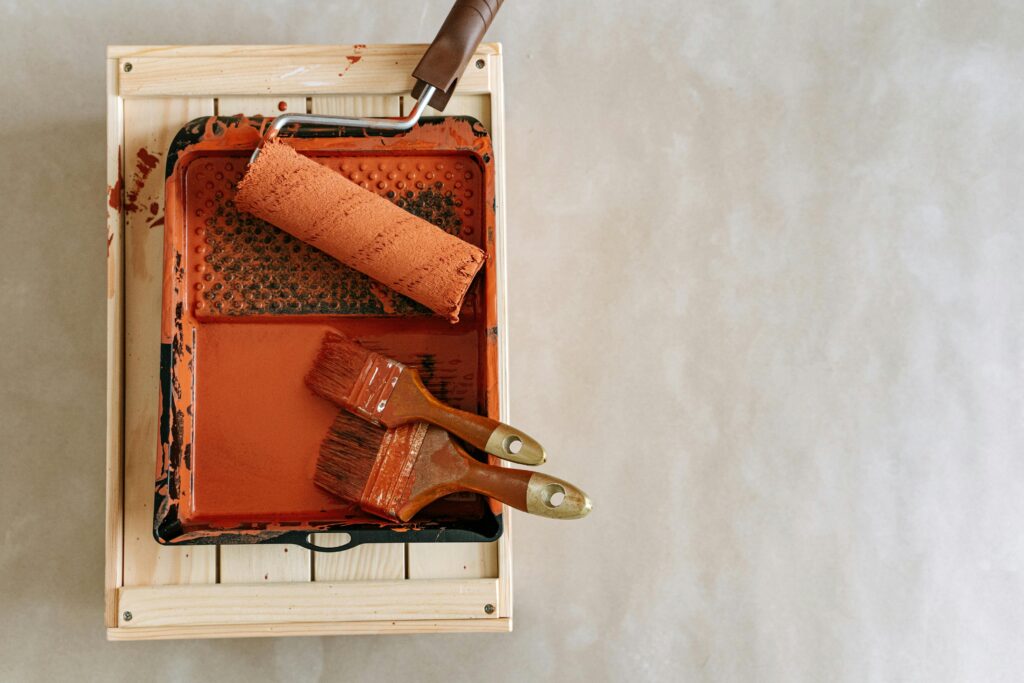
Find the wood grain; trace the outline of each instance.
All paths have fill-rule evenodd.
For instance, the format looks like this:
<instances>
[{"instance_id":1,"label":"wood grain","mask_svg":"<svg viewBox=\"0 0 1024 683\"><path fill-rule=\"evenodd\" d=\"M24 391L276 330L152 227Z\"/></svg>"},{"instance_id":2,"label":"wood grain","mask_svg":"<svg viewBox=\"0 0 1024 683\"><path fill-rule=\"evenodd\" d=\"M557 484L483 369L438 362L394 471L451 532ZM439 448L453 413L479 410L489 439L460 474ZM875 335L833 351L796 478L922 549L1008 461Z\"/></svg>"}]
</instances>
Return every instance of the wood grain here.
<instances>
[{"instance_id":1,"label":"wood grain","mask_svg":"<svg viewBox=\"0 0 1024 683\"><path fill-rule=\"evenodd\" d=\"M502 421L508 422L512 419L510 407L509 348L509 332L507 304L507 228L506 195L504 97L502 56L498 54L488 61L488 68L491 73L491 91L489 95L490 130L495 158L495 222L497 291L498 367L499 414ZM512 514L508 506L503 506L503 533L497 542L497 552L499 587L498 616L511 619L513 602L512 557Z\"/></svg>"},{"instance_id":2,"label":"wood grain","mask_svg":"<svg viewBox=\"0 0 1024 683\"><path fill-rule=\"evenodd\" d=\"M145 46L107 46L107 57L113 59L132 57L204 57L221 59L263 57L277 58L302 56L329 59L342 59L358 50L360 54L374 56L391 56L410 55L421 56L427 48L427 44L396 44L345 45L324 45L318 44L296 45L167 45ZM475 55L486 57L501 54L501 44L496 42L484 43L478 46Z\"/></svg>"},{"instance_id":3,"label":"wood grain","mask_svg":"<svg viewBox=\"0 0 1024 683\"><path fill-rule=\"evenodd\" d=\"M319 622L326 621L364 621L470 619L490 620L498 617L487 613L486 607L497 599L497 581L481 580L393 581L315 583L306 582L263 584L128 587L121 589L119 599L121 613L118 627L127 630L145 627L165 626Z\"/></svg>"},{"instance_id":4,"label":"wood grain","mask_svg":"<svg viewBox=\"0 0 1024 683\"><path fill-rule=\"evenodd\" d=\"M173 54L140 53L119 58L122 72L120 91L122 96L217 96L258 94L266 95L367 94L409 94L414 84L412 73L427 46L403 46L373 47L353 45L330 48L318 52L269 54L232 52L230 57L195 53L181 48L168 48ZM457 86L461 94L486 93L491 89L491 71L486 65L496 52L494 45L482 45L470 60Z\"/></svg>"},{"instance_id":5,"label":"wood grain","mask_svg":"<svg viewBox=\"0 0 1024 683\"><path fill-rule=\"evenodd\" d=\"M122 163L123 145L123 102L117 94L118 73L116 60L107 60L107 284L107 309L106 486L105 515L105 623L109 628L117 624L117 589L122 585L123 558L122 553L123 523L123 418L122 408L124 397L123 370L124 317L123 276L124 230L123 215L121 209L123 191L119 181Z\"/></svg>"},{"instance_id":6,"label":"wood grain","mask_svg":"<svg viewBox=\"0 0 1024 683\"><path fill-rule=\"evenodd\" d=\"M507 618L489 619L400 620L384 621L361 621L343 622L333 621L298 623L269 623L247 624L148 627L131 629L111 628L107 629L107 640L115 641L156 640L306 636L370 635L437 633L506 633L512 631L512 621Z\"/></svg>"}]
</instances>

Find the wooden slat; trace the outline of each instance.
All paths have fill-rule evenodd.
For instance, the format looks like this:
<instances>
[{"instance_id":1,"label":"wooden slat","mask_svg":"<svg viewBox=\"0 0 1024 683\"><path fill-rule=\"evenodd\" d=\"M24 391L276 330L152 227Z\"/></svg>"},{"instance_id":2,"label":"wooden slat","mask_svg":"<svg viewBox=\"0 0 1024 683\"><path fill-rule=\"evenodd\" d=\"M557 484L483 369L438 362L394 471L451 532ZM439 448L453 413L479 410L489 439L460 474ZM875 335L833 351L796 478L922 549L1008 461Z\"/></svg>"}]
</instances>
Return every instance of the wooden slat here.
<instances>
[{"instance_id":1,"label":"wooden slat","mask_svg":"<svg viewBox=\"0 0 1024 683\"><path fill-rule=\"evenodd\" d=\"M498 54L487 63L491 73L492 90L489 97L490 129L495 158L496 240L497 310L498 335L499 409L500 419L507 423L511 421L509 380L509 333L507 303L507 236L504 101L502 56ZM497 544L499 591L498 613L500 617L512 618L512 515L510 506L503 506L503 533Z\"/></svg>"},{"instance_id":2,"label":"wooden slat","mask_svg":"<svg viewBox=\"0 0 1024 683\"><path fill-rule=\"evenodd\" d=\"M215 548L210 547L168 548L158 545L152 535L157 437L162 269L164 168L168 146L180 127L196 116L213 113L211 99L129 99L124 101L124 181L126 194L125 215L125 334L124 571L123 582L125 586L214 582L216 572ZM156 158L146 172L146 162L151 156Z\"/></svg>"},{"instance_id":3,"label":"wooden slat","mask_svg":"<svg viewBox=\"0 0 1024 683\"><path fill-rule=\"evenodd\" d=\"M362 55L383 56L409 54L420 56L427 49L427 44L395 44L339 45L305 44L307 45L173 45L151 46L107 46L107 57L116 59L130 57L199 57L216 58L287 57L302 56L329 59L341 59L358 49ZM501 54L501 44L496 42L479 44L475 54L485 56Z\"/></svg>"},{"instance_id":4,"label":"wooden slat","mask_svg":"<svg viewBox=\"0 0 1024 683\"><path fill-rule=\"evenodd\" d=\"M311 99L311 113L319 114L364 117L392 117L401 115L400 106L401 97L396 95L313 95Z\"/></svg>"},{"instance_id":5,"label":"wooden slat","mask_svg":"<svg viewBox=\"0 0 1024 683\"><path fill-rule=\"evenodd\" d=\"M314 576L316 582L361 581L391 579L397 580L404 579L406 575L405 556L405 543L385 543L383 544L368 544L338 553L314 553ZM334 544L339 544L344 540L345 534L318 534L316 544L328 547Z\"/></svg>"},{"instance_id":6,"label":"wooden slat","mask_svg":"<svg viewBox=\"0 0 1024 683\"><path fill-rule=\"evenodd\" d=\"M447 581L387 581L320 583L299 582L270 584L140 587L121 589L119 597L120 615L119 627L126 630L145 627L193 625L215 625L341 621L429 620L442 619L493 619L498 617L487 614L486 607L497 600L497 581L479 579Z\"/></svg>"},{"instance_id":7,"label":"wooden slat","mask_svg":"<svg viewBox=\"0 0 1024 683\"><path fill-rule=\"evenodd\" d=\"M307 582L311 580L312 562L310 551L296 546L270 544L266 545L220 545L219 560L220 564L219 581L224 584L235 583L280 582ZM218 115L229 116L237 114L275 116L285 111L302 113L306 111L306 97L267 97L263 96L235 97L218 98Z\"/></svg>"},{"instance_id":8,"label":"wooden slat","mask_svg":"<svg viewBox=\"0 0 1024 683\"><path fill-rule=\"evenodd\" d=\"M221 584L241 584L263 582L269 583L288 582L308 582L311 578L311 563L310 552L297 546L270 544L266 545L219 545L220 575L219 580Z\"/></svg>"},{"instance_id":9,"label":"wooden slat","mask_svg":"<svg viewBox=\"0 0 1024 683\"><path fill-rule=\"evenodd\" d=\"M408 561L408 575L410 579L498 578L497 542L492 543L425 543L409 544Z\"/></svg>"},{"instance_id":10,"label":"wooden slat","mask_svg":"<svg viewBox=\"0 0 1024 683\"><path fill-rule=\"evenodd\" d=\"M485 632L496 633L506 633L512 631L512 621L506 618L491 619L400 620L388 621L319 622L275 624L271 623L249 624L150 627L129 629L111 628L107 630L107 640L114 641L159 640L213 638L230 638L308 636L361 635Z\"/></svg>"},{"instance_id":11,"label":"wooden slat","mask_svg":"<svg viewBox=\"0 0 1024 683\"><path fill-rule=\"evenodd\" d=\"M122 585L123 489L123 351L124 329L123 290L123 263L124 233L123 218L121 210L122 192L119 181L122 161L123 139L123 102L117 95L118 66L116 60L107 60L107 343L107 383L105 550L105 623L109 628L117 624L117 589Z\"/></svg>"},{"instance_id":12,"label":"wooden slat","mask_svg":"<svg viewBox=\"0 0 1024 683\"><path fill-rule=\"evenodd\" d=\"M352 45L343 52L336 49L321 55L235 56L230 58L202 56L134 56L121 58L120 95L125 96L216 96L261 94L272 95L359 94L408 94L415 82L411 75L426 46L380 51ZM472 57L460 79L458 89L461 94L488 93L491 89L490 69L485 66L493 55L493 49L483 48ZM484 62L483 68L477 66L478 59Z\"/></svg>"},{"instance_id":13,"label":"wooden slat","mask_svg":"<svg viewBox=\"0 0 1024 683\"><path fill-rule=\"evenodd\" d=\"M497 558L498 544L450 543L437 544L417 543L408 545L407 571L409 579L466 578L472 577L489 578L498 576ZM443 115L470 115L481 121L490 131L492 127L490 95L484 94L468 95L459 87L460 94L452 97ZM428 115L441 115L432 108L428 108ZM503 519L508 519L507 507ZM499 252L499 264L502 256Z\"/></svg>"},{"instance_id":14,"label":"wooden slat","mask_svg":"<svg viewBox=\"0 0 1024 683\"><path fill-rule=\"evenodd\" d=\"M405 565L405 545L400 543L363 545L341 553L314 553L314 576L316 581L361 581L379 579L404 579L406 574ZM312 96L311 101L311 113L365 117L400 116L400 97L391 95L383 96L354 96L332 95L328 96ZM343 543L345 534L321 534L316 537L316 543L327 546Z\"/></svg>"}]
</instances>

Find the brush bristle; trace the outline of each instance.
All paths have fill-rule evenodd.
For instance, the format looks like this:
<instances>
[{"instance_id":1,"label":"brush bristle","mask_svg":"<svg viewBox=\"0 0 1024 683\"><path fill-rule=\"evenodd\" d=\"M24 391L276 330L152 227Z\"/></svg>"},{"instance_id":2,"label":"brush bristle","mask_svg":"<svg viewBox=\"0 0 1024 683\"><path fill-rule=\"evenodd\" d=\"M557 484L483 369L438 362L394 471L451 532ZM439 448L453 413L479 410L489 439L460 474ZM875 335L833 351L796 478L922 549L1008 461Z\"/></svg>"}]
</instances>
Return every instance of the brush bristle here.
<instances>
[{"instance_id":1,"label":"brush bristle","mask_svg":"<svg viewBox=\"0 0 1024 683\"><path fill-rule=\"evenodd\" d=\"M342 410L337 416L321 445L314 478L315 483L341 498L357 503L369 478L386 432L386 428L378 427Z\"/></svg>"},{"instance_id":2,"label":"brush bristle","mask_svg":"<svg viewBox=\"0 0 1024 683\"><path fill-rule=\"evenodd\" d=\"M338 333L328 332L323 339L320 350L312 368L306 377L306 384L318 395L339 405L348 407L348 398L367 360L372 353L354 341Z\"/></svg>"}]
</instances>

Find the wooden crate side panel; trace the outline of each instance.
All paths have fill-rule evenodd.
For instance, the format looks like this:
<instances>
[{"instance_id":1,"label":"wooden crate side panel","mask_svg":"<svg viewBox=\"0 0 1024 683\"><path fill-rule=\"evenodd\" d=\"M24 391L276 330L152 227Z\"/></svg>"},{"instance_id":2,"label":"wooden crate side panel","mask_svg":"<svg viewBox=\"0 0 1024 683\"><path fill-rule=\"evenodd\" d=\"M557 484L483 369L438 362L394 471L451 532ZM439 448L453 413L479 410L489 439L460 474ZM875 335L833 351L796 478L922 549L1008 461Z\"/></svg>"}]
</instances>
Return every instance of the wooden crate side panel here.
<instances>
[{"instance_id":1,"label":"wooden crate side panel","mask_svg":"<svg viewBox=\"0 0 1024 683\"><path fill-rule=\"evenodd\" d=\"M364 621L342 622L334 621L279 624L275 623L149 627L132 629L114 628L107 629L107 639L111 641L161 640L214 638L241 638L264 637L364 635L485 632L494 633L506 633L512 631L512 621L506 618L492 619L399 620L391 621Z\"/></svg>"},{"instance_id":2,"label":"wooden crate side panel","mask_svg":"<svg viewBox=\"0 0 1024 683\"><path fill-rule=\"evenodd\" d=\"M118 61L107 59L107 328L106 479L105 532L105 623L109 628L117 624L117 589L122 585L123 493L123 356L124 324L123 295L123 267L124 231L122 211L123 191L121 176L123 144L123 108L121 98L117 95Z\"/></svg>"},{"instance_id":3,"label":"wooden crate side panel","mask_svg":"<svg viewBox=\"0 0 1024 683\"><path fill-rule=\"evenodd\" d=\"M319 583L304 582L259 584L127 587L120 590L119 602L121 611L119 627L125 630L147 627L207 625L276 624L333 621L367 621L469 619L490 620L498 618L495 613L488 614L487 605L493 605L497 598L497 581L478 579L446 581L383 581Z\"/></svg>"},{"instance_id":4,"label":"wooden crate side panel","mask_svg":"<svg viewBox=\"0 0 1024 683\"><path fill-rule=\"evenodd\" d=\"M411 75L423 52L403 51L391 53L375 53L362 46L352 46L349 52L320 56L292 55L221 58L202 56L141 56L120 58L122 70L121 96L246 96L253 93L276 96L334 94L409 94L415 83ZM480 50L469 62L460 79L458 89L461 94L477 94L491 92L490 71L486 66L492 55L486 50Z\"/></svg>"},{"instance_id":5,"label":"wooden crate side panel","mask_svg":"<svg viewBox=\"0 0 1024 683\"><path fill-rule=\"evenodd\" d=\"M490 102L492 142L495 154L496 236L498 294L498 341L500 401L500 414L503 421L510 422L510 385L508 365L509 334L507 304L507 234L505 144L503 72L502 57L498 53L489 62L492 89L489 98ZM504 533L497 543L499 590L498 615L511 620L513 599L512 590L512 517L510 507L504 506Z\"/></svg>"},{"instance_id":6,"label":"wooden crate side panel","mask_svg":"<svg viewBox=\"0 0 1024 683\"><path fill-rule=\"evenodd\" d=\"M124 504L124 586L215 582L216 575L216 550L212 547L169 548L157 544L152 535L154 490L157 444L164 194L164 165L169 144L182 125L197 116L213 114L213 101L205 98L129 98L124 100L125 271Z\"/></svg>"},{"instance_id":7,"label":"wooden crate side panel","mask_svg":"<svg viewBox=\"0 0 1024 683\"><path fill-rule=\"evenodd\" d=\"M237 57L290 57L301 56L341 60L358 50L361 55L370 56L422 55L428 44L416 43L412 44L327 45L317 44L295 45L155 45L145 46L115 45L107 47L107 57L113 59L129 57L202 57L227 59ZM501 44L497 42L480 43L475 53L482 56L497 55L501 54Z\"/></svg>"}]
</instances>

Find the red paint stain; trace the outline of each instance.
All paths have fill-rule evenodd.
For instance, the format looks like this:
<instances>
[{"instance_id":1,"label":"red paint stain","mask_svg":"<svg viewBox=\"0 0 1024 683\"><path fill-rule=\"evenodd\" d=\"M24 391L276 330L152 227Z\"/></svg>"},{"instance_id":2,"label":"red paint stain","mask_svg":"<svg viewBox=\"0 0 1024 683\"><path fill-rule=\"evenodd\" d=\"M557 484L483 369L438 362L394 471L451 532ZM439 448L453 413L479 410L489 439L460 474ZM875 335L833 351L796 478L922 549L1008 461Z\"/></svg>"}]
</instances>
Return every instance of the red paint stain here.
<instances>
[{"instance_id":1,"label":"red paint stain","mask_svg":"<svg viewBox=\"0 0 1024 683\"><path fill-rule=\"evenodd\" d=\"M132 186L126 193L126 202L123 209L128 212L136 212L142 210L138 203L139 197L147 179L159 161L159 153L154 154L141 147L137 152L136 169L132 178Z\"/></svg>"},{"instance_id":2,"label":"red paint stain","mask_svg":"<svg viewBox=\"0 0 1024 683\"><path fill-rule=\"evenodd\" d=\"M348 64L343 71L339 73L339 77L343 77L354 64L358 63L362 59L362 55L350 55L345 57L348 62Z\"/></svg>"},{"instance_id":3,"label":"red paint stain","mask_svg":"<svg viewBox=\"0 0 1024 683\"><path fill-rule=\"evenodd\" d=\"M116 211L121 211L121 194L123 186L123 179L119 177L115 184L108 191L108 204L110 208Z\"/></svg>"},{"instance_id":4,"label":"red paint stain","mask_svg":"<svg viewBox=\"0 0 1024 683\"><path fill-rule=\"evenodd\" d=\"M118 160L118 176L114 185L108 189L108 206L119 213L122 208L123 172L123 164L122 159L121 148L119 145L117 158Z\"/></svg>"},{"instance_id":5,"label":"red paint stain","mask_svg":"<svg viewBox=\"0 0 1024 683\"><path fill-rule=\"evenodd\" d=\"M138 160L137 163L137 170L147 176L155 167L159 160L158 156L151 154L144 148L140 148L137 153Z\"/></svg>"}]
</instances>

